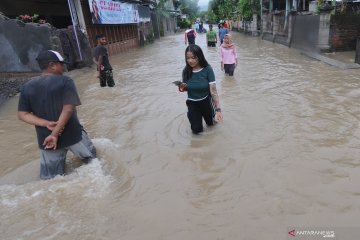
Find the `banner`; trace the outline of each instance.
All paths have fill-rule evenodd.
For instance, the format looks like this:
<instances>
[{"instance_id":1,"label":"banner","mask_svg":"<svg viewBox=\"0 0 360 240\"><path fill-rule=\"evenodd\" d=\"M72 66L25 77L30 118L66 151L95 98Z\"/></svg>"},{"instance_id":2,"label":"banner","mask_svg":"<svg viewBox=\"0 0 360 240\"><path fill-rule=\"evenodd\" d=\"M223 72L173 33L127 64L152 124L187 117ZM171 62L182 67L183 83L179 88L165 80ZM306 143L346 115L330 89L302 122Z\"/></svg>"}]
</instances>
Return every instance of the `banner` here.
<instances>
[{"instance_id":1,"label":"banner","mask_svg":"<svg viewBox=\"0 0 360 240\"><path fill-rule=\"evenodd\" d=\"M152 21L151 20L151 16L150 9L147 7L139 5L138 7L139 21L140 22L144 23Z\"/></svg>"},{"instance_id":2,"label":"banner","mask_svg":"<svg viewBox=\"0 0 360 240\"><path fill-rule=\"evenodd\" d=\"M118 24L139 23L139 15L137 5L133 4L118 2L113 1L109 0L88 0L89 2L90 11L93 24Z\"/></svg>"}]
</instances>

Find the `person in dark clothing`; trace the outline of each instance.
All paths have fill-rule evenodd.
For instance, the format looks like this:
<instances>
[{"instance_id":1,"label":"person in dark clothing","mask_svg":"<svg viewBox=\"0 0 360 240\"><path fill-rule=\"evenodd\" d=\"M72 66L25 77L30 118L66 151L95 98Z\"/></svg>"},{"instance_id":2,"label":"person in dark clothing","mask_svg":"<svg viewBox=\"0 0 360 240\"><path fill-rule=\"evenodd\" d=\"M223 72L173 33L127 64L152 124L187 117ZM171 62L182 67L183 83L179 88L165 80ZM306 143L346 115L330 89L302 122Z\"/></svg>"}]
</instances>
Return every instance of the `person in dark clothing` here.
<instances>
[{"instance_id":1,"label":"person in dark clothing","mask_svg":"<svg viewBox=\"0 0 360 240\"><path fill-rule=\"evenodd\" d=\"M108 52L104 45L106 46L107 42L105 35L101 34L96 36L98 44L95 49L94 52L94 59L93 59L97 66L97 77L99 78L100 82L100 86L103 87L107 86L112 87L116 84L115 83L113 79L112 67L110 64L108 56Z\"/></svg>"},{"instance_id":2,"label":"person in dark clothing","mask_svg":"<svg viewBox=\"0 0 360 240\"><path fill-rule=\"evenodd\" d=\"M18 107L18 118L27 123L35 126L40 154L41 161L40 174L40 179L49 179L65 173L65 163L67 151L70 150L73 154L86 163L96 157L96 150L84 129L81 125L77 116L76 107L81 104L75 85L73 80L67 76L62 75L64 71L64 59L58 52L50 50L43 51L38 55L37 60L42 71L42 75L34 78L29 81L22 87Z\"/></svg>"},{"instance_id":3,"label":"person in dark clothing","mask_svg":"<svg viewBox=\"0 0 360 240\"><path fill-rule=\"evenodd\" d=\"M189 46L191 44L195 44L196 32L194 29L192 29L191 23L188 27L188 28L185 32L185 46L188 42Z\"/></svg>"}]
</instances>

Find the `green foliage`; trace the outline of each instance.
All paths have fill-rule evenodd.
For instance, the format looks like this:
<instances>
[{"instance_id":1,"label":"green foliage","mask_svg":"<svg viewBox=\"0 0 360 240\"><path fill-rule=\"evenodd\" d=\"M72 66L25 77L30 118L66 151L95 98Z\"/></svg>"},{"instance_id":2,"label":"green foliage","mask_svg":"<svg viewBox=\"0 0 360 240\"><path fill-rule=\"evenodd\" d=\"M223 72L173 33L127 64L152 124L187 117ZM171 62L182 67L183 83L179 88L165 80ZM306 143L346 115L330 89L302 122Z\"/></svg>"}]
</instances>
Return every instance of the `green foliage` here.
<instances>
[{"instance_id":1,"label":"green foliage","mask_svg":"<svg viewBox=\"0 0 360 240\"><path fill-rule=\"evenodd\" d=\"M239 5L238 9L239 11L239 15L245 19L246 20L251 20L253 15L253 4L252 0L239 0Z\"/></svg>"},{"instance_id":2,"label":"green foliage","mask_svg":"<svg viewBox=\"0 0 360 240\"><path fill-rule=\"evenodd\" d=\"M209 22L213 23L217 23L219 20L215 14L213 10L209 10L207 14L207 18L209 21Z\"/></svg>"},{"instance_id":3,"label":"green foliage","mask_svg":"<svg viewBox=\"0 0 360 240\"><path fill-rule=\"evenodd\" d=\"M178 20L178 23L177 21L178 26L182 29L185 29L192 23L188 20Z\"/></svg>"},{"instance_id":4,"label":"green foliage","mask_svg":"<svg viewBox=\"0 0 360 240\"><path fill-rule=\"evenodd\" d=\"M180 0L180 9L182 13L188 15L190 20L193 21L196 19L198 12L199 9L198 4L198 0Z\"/></svg>"},{"instance_id":5,"label":"green foliage","mask_svg":"<svg viewBox=\"0 0 360 240\"><path fill-rule=\"evenodd\" d=\"M259 12L260 6L260 0L211 0L209 4L208 11L208 16L212 16L210 17L215 20L228 19L238 19L236 18L241 17L247 20L251 20L252 18L253 12Z\"/></svg>"},{"instance_id":6,"label":"green foliage","mask_svg":"<svg viewBox=\"0 0 360 240\"><path fill-rule=\"evenodd\" d=\"M165 6L168 1L169 0L160 0L157 3L156 7L155 5L155 12L156 12L158 16L168 17L169 15L169 13L167 11Z\"/></svg>"}]
</instances>

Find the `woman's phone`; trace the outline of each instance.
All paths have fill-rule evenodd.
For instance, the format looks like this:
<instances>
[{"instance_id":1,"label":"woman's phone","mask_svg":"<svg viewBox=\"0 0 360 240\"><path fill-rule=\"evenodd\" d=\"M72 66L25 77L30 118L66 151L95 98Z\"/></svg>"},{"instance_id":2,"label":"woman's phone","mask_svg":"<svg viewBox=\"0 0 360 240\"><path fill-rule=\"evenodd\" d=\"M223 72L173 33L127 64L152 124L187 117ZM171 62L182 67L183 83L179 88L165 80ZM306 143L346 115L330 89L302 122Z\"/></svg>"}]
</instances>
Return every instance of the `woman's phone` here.
<instances>
[{"instance_id":1,"label":"woman's phone","mask_svg":"<svg viewBox=\"0 0 360 240\"><path fill-rule=\"evenodd\" d=\"M178 86L183 82L179 81L175 81L171 83L176 84L174 85Z\"/></svg>"}]
</instances>

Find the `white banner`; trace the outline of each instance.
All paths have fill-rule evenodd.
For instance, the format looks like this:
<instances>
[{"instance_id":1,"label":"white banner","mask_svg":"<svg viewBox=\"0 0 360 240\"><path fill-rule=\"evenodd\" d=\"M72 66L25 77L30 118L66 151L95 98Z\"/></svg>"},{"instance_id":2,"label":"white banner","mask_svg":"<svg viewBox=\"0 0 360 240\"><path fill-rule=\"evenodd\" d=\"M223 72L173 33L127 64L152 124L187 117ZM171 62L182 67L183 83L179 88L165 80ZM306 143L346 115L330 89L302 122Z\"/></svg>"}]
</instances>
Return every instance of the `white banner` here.
<instances>
[{"instance_id":1,"label":"white banner","mask_svg":"<svg viewBox=\"0 0 360 240\"><path fill-rule=\"evenodd\" d=\"M93 24L118 24L139 23L139 15L137 5L133 4L118 2L113 1L109 0L88 0L89 2L91 16Z\"/></svg>"}]
</instances>

